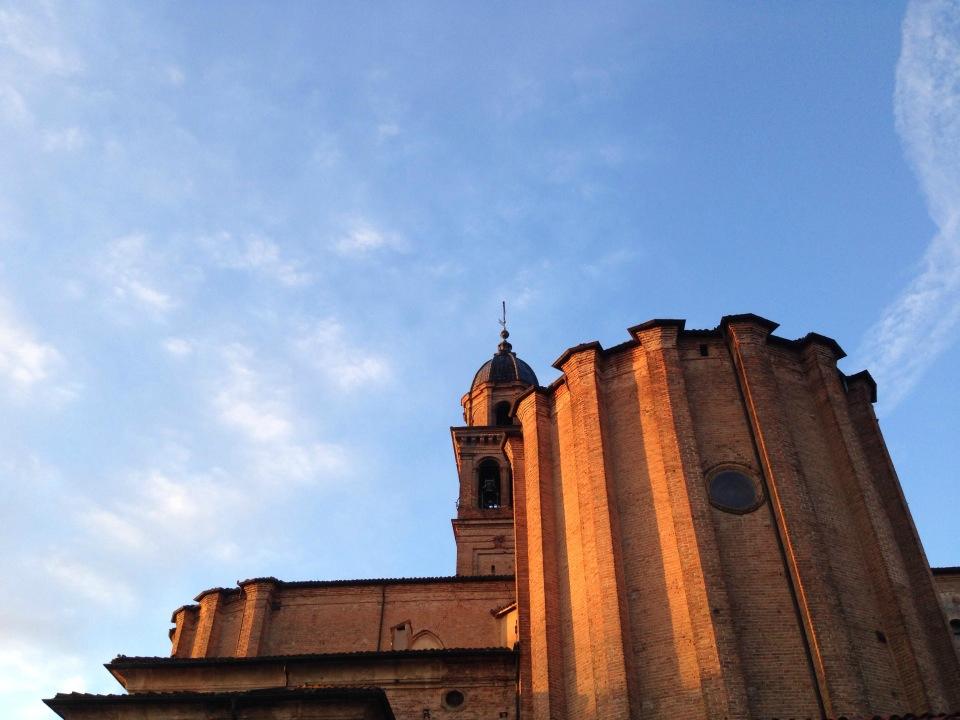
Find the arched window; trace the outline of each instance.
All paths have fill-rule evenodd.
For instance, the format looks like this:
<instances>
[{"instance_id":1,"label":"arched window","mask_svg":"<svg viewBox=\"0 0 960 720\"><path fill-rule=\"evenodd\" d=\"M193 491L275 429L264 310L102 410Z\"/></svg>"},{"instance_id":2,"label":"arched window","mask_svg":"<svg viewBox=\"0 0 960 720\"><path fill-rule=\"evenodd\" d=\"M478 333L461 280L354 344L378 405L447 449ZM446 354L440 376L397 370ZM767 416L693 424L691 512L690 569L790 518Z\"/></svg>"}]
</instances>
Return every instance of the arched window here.
<instances>
[{"instance_id":1,"label":"arched window","mask_svg":"<svg viewBox=\"0 0 960 720\"><path fill-rule=\"evenodd\" d=\"M510 403L506 401L502 401L495 405L495 425L500 426L511 426L513 423L510 417Z\"/></svg>"},{"instance_id":2,"label":"arched window","mask_svg":"<svg viewBox=\"0 0 960 720\"><path fill-rule=\"evenodd\" d=\"M493 509L501 507L501 476L499 463L490 457L479 463L478 474L478 497L479 507L483 509Z\"/></svg>"},{"instance_id":3,"label":"arched window","mask_svg":"<svg viewBox=\"0 0 960 720\"><path fill-rule=\"evenodd\" d=\"M954 618L949 621L950 627L954 635L960 637L960 618Z\"/></svg>"}]
</instances>

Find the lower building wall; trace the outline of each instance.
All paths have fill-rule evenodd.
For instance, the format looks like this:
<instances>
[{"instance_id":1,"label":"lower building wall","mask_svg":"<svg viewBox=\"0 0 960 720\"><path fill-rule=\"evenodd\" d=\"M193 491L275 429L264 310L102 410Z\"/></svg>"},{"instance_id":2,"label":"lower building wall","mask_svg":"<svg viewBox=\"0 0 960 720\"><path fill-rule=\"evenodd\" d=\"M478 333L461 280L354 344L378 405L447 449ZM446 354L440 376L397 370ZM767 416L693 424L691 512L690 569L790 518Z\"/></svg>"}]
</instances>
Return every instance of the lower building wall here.
<instances>
[{"instance_id":1,"label":"lower building wall","mask_svg":"<svg viewBox=\"0 0 960 720\"><path fill-rule=\"evenodd\" d=\"M203 595L201 605L182 609L175 614L174 638L179 638L173 649L174 657L225 657L373 651L424 647L461 648L502 646L504 635L501 621L493 613L515 601L515 586L512 576L492 577L428 581L360 581L356 583L285 583L271 579L245 581L239 589L216 589ZM246 602L255 585L264 602ZM210 593L219 593L219 602L208 602ZM393 629L400 625L405 626L401 637ZM240 640L243 632L253 635ZM212 617L203 620L204 611Z\"/></svg>"},{"instance_id":2,"label":"lower building wall","mask_svg":"<svg viewBox=\"0 0 960 720\"><path fill-rule=\"evenodd\" d=\"M960 568L936 568L932 570L937 592L947 625L947 629L951 637L955 651L960 659Z\"/></svg>"},{"instance_id":3,"label":"lower building wall","mask_svg":"<svg viewBox=\"0 0 960 720\"><path fill-rule=\"evenodd\" d=\"M359 655L223 660L119 659L108 666L130 694L192 692L222 693L280 688L382 688L397 719L417 720L443 718L462 720L485 718L515 720L517 704L517 653L505 650L480 650L476 651L418 651L371 653Z\"/></svg>"}]
</instances>

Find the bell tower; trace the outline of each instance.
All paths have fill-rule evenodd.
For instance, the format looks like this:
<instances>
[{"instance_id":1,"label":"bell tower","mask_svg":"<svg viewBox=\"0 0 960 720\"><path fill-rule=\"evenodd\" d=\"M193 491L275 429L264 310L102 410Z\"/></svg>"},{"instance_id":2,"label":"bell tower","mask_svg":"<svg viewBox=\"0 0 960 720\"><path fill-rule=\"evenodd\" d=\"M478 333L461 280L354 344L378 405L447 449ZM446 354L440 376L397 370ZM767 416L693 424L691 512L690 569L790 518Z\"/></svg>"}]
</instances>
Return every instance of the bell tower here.
<instances>
[{"instance_id":1,"label":"bell tower","mask_svg":"<svg viewBox=\"0 0 960 720\"><path fill-rule=\"evenodd\" d=\"M458 515L452 522L457 548L457 575L504 575L514 573L514 530L512 470L504 449L508 437L520 435L521 429L511 414L512 402L530 387L539 384L531 367L513 352L506 325L504 308L500 343L494 356L479 368L469 390L462 398L465 426L451 428L459 481Z\"/></svg>"}]
</instances>

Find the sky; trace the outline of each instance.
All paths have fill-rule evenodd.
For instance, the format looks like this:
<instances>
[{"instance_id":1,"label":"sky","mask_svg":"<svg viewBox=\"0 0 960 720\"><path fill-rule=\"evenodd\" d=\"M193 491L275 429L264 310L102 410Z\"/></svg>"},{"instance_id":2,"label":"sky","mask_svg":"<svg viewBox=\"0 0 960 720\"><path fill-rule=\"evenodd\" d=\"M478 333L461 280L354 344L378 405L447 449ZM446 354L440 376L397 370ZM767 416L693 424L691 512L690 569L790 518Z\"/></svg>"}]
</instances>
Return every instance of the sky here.
<instances>
[{"instance_id":1,"label":"sky","mask_svg":"<svg viewBox=\"0 0 960 720\"><path fill-rule=\"evenodd\" d=\"M442 3L108 2L0 2L0 575L0 715L17 718L52 718L39 699L59 691L120 692L101 665L116 655L166 655L171 611L205 589L267 574L288 580L453 574L456 475L448 428L462 422L459 399L496 347L500 301L506 299L513 346L546 384L557 376L550 363L567 347L594 339L610 347L627 339L626 327L657 317L686 318L688 328L714 328L724 314L753 312L782 324L777 334L792 338L814 331L835 338L850 355L839 364L847 374L868 368L879 382L878 414L931 565L959 565L955 450L960 417L955 338L960 324L960 5L956 2L738 2Z\"/></svg>"}]
</instances>

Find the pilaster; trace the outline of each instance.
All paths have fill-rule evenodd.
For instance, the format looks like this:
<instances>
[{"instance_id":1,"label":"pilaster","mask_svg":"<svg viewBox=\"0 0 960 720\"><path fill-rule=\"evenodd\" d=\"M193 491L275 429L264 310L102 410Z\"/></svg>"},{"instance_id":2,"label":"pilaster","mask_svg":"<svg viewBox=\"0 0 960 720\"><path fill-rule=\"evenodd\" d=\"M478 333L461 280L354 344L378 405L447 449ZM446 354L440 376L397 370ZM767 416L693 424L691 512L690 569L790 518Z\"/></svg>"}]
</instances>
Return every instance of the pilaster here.
<instances>
[{"instance_id":1,"label":"pilaster","mask_svg":"<svg viewBox=\"0 0 960 720\"><path fill-rule=\"evenodd\" d=\"M822 536L816 512L816 503L810 495L781 401L779 388L768 353L767 337L777 324L755 316L724 317L723 325L740 382L749 420L763 471L763 479L784 552L825 714L829 717L845 714L869 714L865 683L827 557L831 549Z\"/></svg>"},{"instance_id":2,"label":"pilaster","mask_svg":"<svg viewBox=\"0 0 960 720\"><path fill-rule=\"evenodd\" d=\"M630 710L627 676L632 657L625 631L625 600L617 508L605 461L601 406L597 375L598 350L592 347L566 355L561 368L565 375L570 394L579 499L587 593L595 610L589 617L597 712L603 718L629 718Z\"/></svg>"},{"instance_id":3,"label":"pilaster","mask_svg":"<svg viewBox=\"0 0 960 720\"><path fill-rule=\"evenodd\" d=\"M549 400L544 394L534 391L520 401L516 413L523 429L524 461L522 467L514 461L515 517L517 552L516 576L520 634L521 716L544 720L566 717L564 679L561 641L559 637L559 574L556 555L556 510L553 499L555 488L553 475L552 434Z\"/></svg>"},{"instance_id":4,"label":"pilaster","mask_svg":"<svg viewBox=\"0 0 960 720\"><path fill-rule=\"evenodd\" d=\"M216 589L207 592L197 598L199 603L199 619L190 656L196 658L208 657L211 639L222 598L222 590Z\"/></svg>"},{"instance_id":5,"label":"pilaster","mask_svg":"<svg viewBox=\"0 0 960 720\"><path fill-rule=\"evenodd\" d=\"M689 619L692 628L705 710L708 717L749 718L749 706L742 673L729 599L723 581L723 568L710 514L710 508L702 478L702 465L697 447L677 345L683 321L658 321L631 329L631 333L640 344L647 367L647 391L656 398L658 410L654 415L680 562Z\"/></svg>"},{"instance_id":6,"label":"pilaster","mask_svg":"<svg viewBox=\"0 0 960 720\"><path fill-rule=\"evenodd\" d=\"M876 399L876 384L866 371L846 378L847 389L845 406L851 428L861 452L866 477L875 491L880 513L889 524L892 540L902 560L903 585L898 591L915 608L915 641L925 646L925 656L919 660L918 671L924 676L926 686L931 689L928 709L939 713L960 706L960 659L954 651L949 634L944 631L945 624L936 589L922 545L880 430L873 406Z\"/></svg>"},{"instance_id":7,"label":"pilaster","mask_svg":"<svg viewBox=\"0 0 960 720\"><path fill-rule=\"evenodd\" d=\"M244 606L236 653L237 657L251 657L259 654L260 643L267 626L271 609L271 603L276 582L269 580L243 583L242 588L244 595Z\"/></svg>"}]
</instances>

